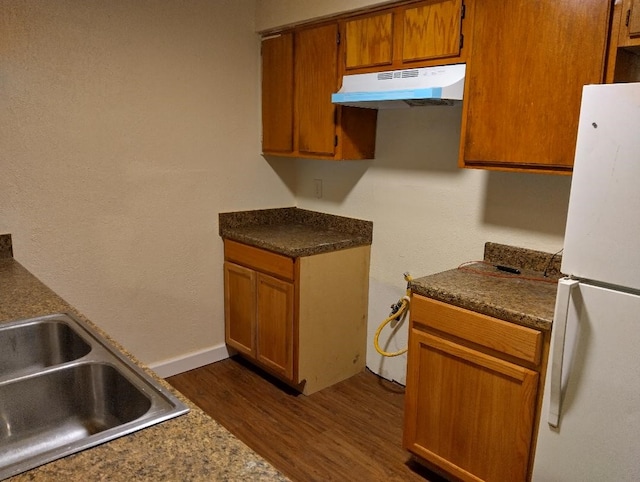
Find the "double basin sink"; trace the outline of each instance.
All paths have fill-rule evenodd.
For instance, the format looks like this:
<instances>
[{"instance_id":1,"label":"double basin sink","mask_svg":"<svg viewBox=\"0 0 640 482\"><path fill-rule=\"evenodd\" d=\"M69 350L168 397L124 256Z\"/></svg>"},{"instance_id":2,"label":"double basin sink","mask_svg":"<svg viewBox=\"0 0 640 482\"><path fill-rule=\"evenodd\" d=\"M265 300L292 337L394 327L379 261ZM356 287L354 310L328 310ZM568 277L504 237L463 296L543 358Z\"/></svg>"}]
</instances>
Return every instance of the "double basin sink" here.
<instances>
[{"instance_id":1,"label":"double basin sink","mask_svg":"<svg viewBox=\"0 0 640 482\"><path fill-rule=\"evenodd\" d=\"M0 324L0 480L60 458L186 413L188 408L160 384L109 344L100 334L69 314L57 314Z\"/></svg>"}]
</instances>

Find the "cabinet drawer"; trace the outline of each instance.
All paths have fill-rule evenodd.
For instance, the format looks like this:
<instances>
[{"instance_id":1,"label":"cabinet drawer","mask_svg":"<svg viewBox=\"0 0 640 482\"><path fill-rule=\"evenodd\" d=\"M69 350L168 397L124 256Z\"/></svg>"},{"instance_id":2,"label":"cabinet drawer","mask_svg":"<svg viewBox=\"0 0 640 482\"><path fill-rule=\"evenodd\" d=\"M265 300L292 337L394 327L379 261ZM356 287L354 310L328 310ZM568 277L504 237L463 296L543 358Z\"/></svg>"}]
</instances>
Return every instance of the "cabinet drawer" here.
<instances>
[{"instance_id":1,"label":"cabinet drawer","mask_svg":"<svg viewBox=\"0 0 640 482\"><path fill-rule=\"evenodd\" d=\"M418 295L413 294L411 305L411 318L413 322L491 349L536 365L540 365L543 336L540 331L477 313L445 303Z\"/></svg>"},{"instance_id":2,"label":"cabinet drawer","mask_svg":"<svg viewBox=\"0 0 640 482\"><path fill-rule=\"evenodd\" d=\"M231 261L237 264L286 280L293 281L294 277L294 264L293 259L285 256L230 240L224 240L224 256L226 260Z\"/></svg>"}]
</instances>

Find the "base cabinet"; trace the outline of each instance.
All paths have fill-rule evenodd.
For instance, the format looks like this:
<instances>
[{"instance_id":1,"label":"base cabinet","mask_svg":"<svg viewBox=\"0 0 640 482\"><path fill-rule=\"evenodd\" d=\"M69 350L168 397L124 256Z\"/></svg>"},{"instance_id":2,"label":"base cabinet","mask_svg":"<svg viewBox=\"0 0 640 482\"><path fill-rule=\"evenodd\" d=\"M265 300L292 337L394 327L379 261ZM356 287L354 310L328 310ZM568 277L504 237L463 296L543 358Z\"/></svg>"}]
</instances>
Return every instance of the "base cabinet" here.
<instances>
[{"instance_id":1,"label":"base cabinet","mask_svg":"<svg viewBox=\"0 0 640 482\"><path fill-rule=\"evenodd\" d=\"M224 267L225 278L226 324L226 343L240 353L258 361L277 375L288 378L293 378L293 284L233 263L225 262Z\"/></svg>"},{"instance_id":2,"label":"base cabinet","mask_svg":"<svg viewBox=\"0 0 640 482\"><path fill-rule=\"evenodd\" d=\"M233 241L225 240L224 286L225 290L225 338L227 345L262 368L305 394L309 394L345 379L363 370L365 366L368 298L368 281L370 246L363 246L310 256L291 258Z\"/></svg>"},{"instance_id":3,"label":"base cabinet","mask_svg":"<svg viewBox=\"0 0 640 482\"><path fill-rule=\"evenodd\" d=\"M461 480L476 481L527 481L537 417L541 358L545 337L539 331L505 322L433 300L414 295L412 300L405 410L404 447L429 465Z\"/></svg>"}]
</instances>

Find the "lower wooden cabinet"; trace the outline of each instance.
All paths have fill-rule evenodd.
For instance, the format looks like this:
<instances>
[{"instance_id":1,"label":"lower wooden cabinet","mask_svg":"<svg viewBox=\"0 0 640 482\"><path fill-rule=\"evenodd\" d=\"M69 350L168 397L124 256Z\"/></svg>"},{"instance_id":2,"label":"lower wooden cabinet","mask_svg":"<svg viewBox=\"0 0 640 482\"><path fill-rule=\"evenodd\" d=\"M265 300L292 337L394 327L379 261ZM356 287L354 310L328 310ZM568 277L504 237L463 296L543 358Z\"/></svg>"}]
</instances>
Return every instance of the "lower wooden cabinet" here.
<instances>
[{"instance_id":1,"label":"lower wooden cabinet","mask_svg":"<svg viewBox=\"0 0 640 482\"><path fill-rule=\"evenodd\" d=\"M368 281L370 246L364 246L310 256L292 258L225 239L224 285L225 289L225 337L227 345L262 368L306 394L310 394L347 378L364 369L366 357L366 337L368 301Z\"/></svg>"},{"instance_id":2,"label":"lower wooden cabinet","mask_svg":"<svg viewBox=\"0 0 640 482\"><path fill-rule=\"evenodd\" d=\"M226 261L224 267L225 276L226 324L226 343L241 353L257 360L275 374L291 379L293 378L293 310L294 304L293 291L293 283L281 280Z\"/></svg>"},{"instance_id":3,"label":"lower wooden cabinet","mask_svg":"<svg viewBox=\"0 0 640 482\"><path fill-rule=\"evenodd\" d=\"M538 418L539 396L541 392L541 375L543 355L548 346L544 332L499 320L414 294L412 298L405 408L404 447L428 465L462 480L471 481L526 481L529 476L532 447L534 442Z\"/></svg>"}]
</instances>

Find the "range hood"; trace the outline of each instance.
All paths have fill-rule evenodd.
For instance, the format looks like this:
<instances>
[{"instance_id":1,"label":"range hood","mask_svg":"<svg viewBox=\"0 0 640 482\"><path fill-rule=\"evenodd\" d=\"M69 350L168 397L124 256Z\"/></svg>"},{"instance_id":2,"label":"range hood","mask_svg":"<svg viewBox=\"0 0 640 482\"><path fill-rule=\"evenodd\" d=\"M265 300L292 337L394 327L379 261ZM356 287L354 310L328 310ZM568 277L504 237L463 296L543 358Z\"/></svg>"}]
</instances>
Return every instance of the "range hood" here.
<instances>
[{"instance_id":1,"label":"range hood","mask_svg":"<svg viewBox=\"0 0 640 482\"><path fill-rule=\"evenodd\" d=\"M454 64L445 66L418 68L364 74L344 75L341 90L332 95L332 102L341 105L378 109L401 108L430 105L453 105L462 102L466 68L466 64Z\"/></svg>"}]
</instances>

